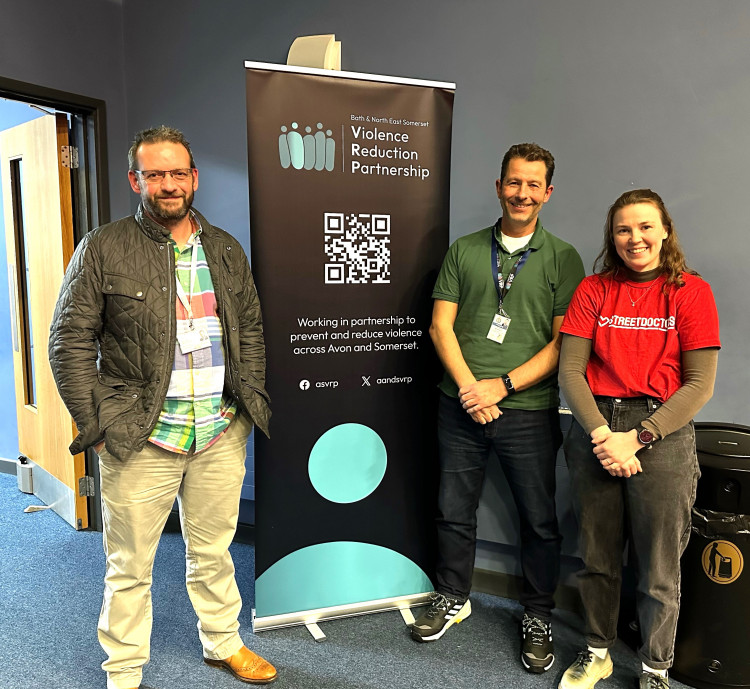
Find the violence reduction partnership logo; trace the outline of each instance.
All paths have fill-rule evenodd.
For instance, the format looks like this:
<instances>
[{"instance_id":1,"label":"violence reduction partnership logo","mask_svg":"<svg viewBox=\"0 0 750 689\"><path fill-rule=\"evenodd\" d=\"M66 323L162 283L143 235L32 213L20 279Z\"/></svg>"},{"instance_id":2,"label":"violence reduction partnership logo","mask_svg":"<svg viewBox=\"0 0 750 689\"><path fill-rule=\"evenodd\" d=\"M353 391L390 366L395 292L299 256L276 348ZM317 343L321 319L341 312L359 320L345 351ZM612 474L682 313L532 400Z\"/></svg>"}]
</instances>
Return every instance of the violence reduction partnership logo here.
<instances>
[{"instance_id":1,"label":"violence reduction partnership logo","mask_svg":"<svg viewBox=\"0 0 750 689\"><path fill-rule=\"evenodd\" d=\"M323 124L319 122L316 126L316 130L314 134L311 126L306 126L303 134L298 131L299 127L298 122L292 122L290 127L282 125L278 141L279 155L279 161L283 169L293 168L299 170L333 171L335 163L336 144L330 129L323 130Z\"/></svg>"},{"instance_id":2,"label":"violence reduction partnership logo","mask_svg":"<svg viewBox=\"0 0 750 689\"><path fill-rule=\"evenodd\" d=\"M342 154L342 169L348 169L351 174L403 178L413 178L423 181L430 177L430 168L422 164L419 146L413 141L414 131L382 129L377 126L352 124L345 129L342 124L341 140ZM337 146L331 129L325 128L322 122L317 122L315 127L308 125L303 128L296 120L289 125L281 124L278 139L279 163L283 169L333 171L335 165ZM416 127L429 127L429 122L398 120L388 118L367 117L367 122ZM361 115L351 115L352 120L365 120Z\"/></svg>"}]
</instances>

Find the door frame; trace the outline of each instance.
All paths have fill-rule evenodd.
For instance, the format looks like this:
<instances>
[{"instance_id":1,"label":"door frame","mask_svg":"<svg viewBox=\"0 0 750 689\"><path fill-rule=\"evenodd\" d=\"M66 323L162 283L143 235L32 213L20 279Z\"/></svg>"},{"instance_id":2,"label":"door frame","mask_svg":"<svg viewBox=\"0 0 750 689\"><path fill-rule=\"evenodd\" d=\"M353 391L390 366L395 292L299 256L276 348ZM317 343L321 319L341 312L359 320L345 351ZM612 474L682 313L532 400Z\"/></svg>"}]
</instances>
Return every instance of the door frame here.
<instances>
[{"instance_id":1,"label":"door frame","mask_svg":"<svg viewBox=\"0 0 750 689\"><path fill-rule=\"evenodd\" d=\"M88 230L110 221L107 136L106 123L106 103L102 100L10 79L0 76L0 97L58 110L82 117L86 125L85 130L90 132L90 139L85 142L94 155L81 162L79 181L82 187L78 196L87 201L89 207L86 211L80 210L80 216L75 218L76 244ZM91 192L94 188L93 199Z\"/></svg>"},{"instance_id":2,"label":"door frame","mask_svg":"<svg viewBox=\"0 0 750 689\"><path fill-rule=\"evenodd\" d=\"M80 158L77 173L71 175L74 216L74 241L76 245L90 229L108 222L110 218L107 137L106 120L106 104L103 100L11 79L0 76L0 97L46 108L50 108L73 115L75 124L71 144L84 149L84 155ZM86 453L86 474L92 477L96 495L88 497L89 530L102 531L98 457L90 448ZM16 474L16 463L0 461L0 472Z\"/></svg>"}]
</instances>

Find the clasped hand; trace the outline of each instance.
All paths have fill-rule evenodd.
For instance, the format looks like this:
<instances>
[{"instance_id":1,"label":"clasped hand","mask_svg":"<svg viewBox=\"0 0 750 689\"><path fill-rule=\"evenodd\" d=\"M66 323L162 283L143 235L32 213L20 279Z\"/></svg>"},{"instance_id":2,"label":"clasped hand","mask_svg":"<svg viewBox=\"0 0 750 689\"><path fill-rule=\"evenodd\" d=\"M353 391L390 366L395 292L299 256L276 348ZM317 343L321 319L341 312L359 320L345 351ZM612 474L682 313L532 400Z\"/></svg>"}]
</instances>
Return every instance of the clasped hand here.
<instances>
[{"instance_id":1,"label":"clasped hand","mask_svg":"<svg viewBox=\"0 0 750 689\"><path fill-rule=\"evenodd\" d=\"M591 438L594 445L593 451L602 466L610 475L620 477L630 477L642 471L641 463L634 453L642 447L631 432L625 433L611 431L608 426L602 426L592 431Z\"/></svg>"},{"instance_id":2,"label":"clasped hand","mask_svg":"<svg viewBox=\"0 0 750 689\"><path fill-rule=\"evenodd\" d=\"M507 391L501 379L485 379L459 388L459 399L463 407L475 422L485 424L497 419L502 413L496 404L507 395Z\"/></svg>"}]
</instances>

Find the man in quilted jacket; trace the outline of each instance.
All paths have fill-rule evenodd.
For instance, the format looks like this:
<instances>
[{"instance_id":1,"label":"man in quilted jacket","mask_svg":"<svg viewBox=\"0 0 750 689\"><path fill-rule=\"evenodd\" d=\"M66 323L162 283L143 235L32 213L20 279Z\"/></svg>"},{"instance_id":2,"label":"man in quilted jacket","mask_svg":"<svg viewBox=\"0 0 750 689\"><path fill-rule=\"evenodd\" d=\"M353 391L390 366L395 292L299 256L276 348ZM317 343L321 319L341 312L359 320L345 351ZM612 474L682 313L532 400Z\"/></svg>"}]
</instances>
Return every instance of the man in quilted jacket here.
<instances>
[{"instance_id":1,"label":"man in quilted jacket","mask_svg":"<svg viewBox=\"0 0 750 689\"><path fill-rule=\"evenodd\" d=\"M265 357L260 304L243 248L231 235L212 225L191 206L199 177L188 142L180 131L163 126L138 132L129 153L129 183L141 202L136 214L93 230L80 242L65 275L51 329L48 353L58 389L80 432L69 449L74 455L91 446L99 454L106 563L104 600L98 626L99 640L108 657L102 666L107 673L107 689L137 689L141 684L143 666L148 662L152 619L151 588L153 561L160 536L176 497L186 546L186 584L196 615L205 664L226 670L243 682L262 684L275 680L276 668L245 647L238 632L241 601L229 548L236 529L248 436L254 424L267 434L270 411L265 385Z\"/></svg>"}]
</instances>

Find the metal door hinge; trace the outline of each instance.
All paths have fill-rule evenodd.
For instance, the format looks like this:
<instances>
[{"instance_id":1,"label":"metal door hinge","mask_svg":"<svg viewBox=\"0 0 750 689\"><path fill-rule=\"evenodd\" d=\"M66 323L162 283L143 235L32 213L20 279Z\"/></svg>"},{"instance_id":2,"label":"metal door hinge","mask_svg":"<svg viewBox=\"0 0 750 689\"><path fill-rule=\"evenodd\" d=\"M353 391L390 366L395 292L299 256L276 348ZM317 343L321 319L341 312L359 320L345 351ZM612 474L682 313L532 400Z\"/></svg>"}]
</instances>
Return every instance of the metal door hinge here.
<instances>
[{"instance_id":1,"label":"metal door hinge","mask_svg":"<svg viewBox=\"0 0 750 689\"><path fill-rule=\"evenodd\" d=\"M79 162L78 149L73 146L61 146L61 160L63 167L70 168L79 168Z\"/></svg>"},{"instance_id":2,"label":"metal door hinge","mask_svg":"<svg viewBox=\"0 0 750 689\"><path fill-rule=\"evenodd\" d=\"M95 496L95 483L93 477L89 476L84 476L80 478L78 483L79 487L79 493L78 493L80 497L91 497Z\"/></svg>"}]
</instances>

